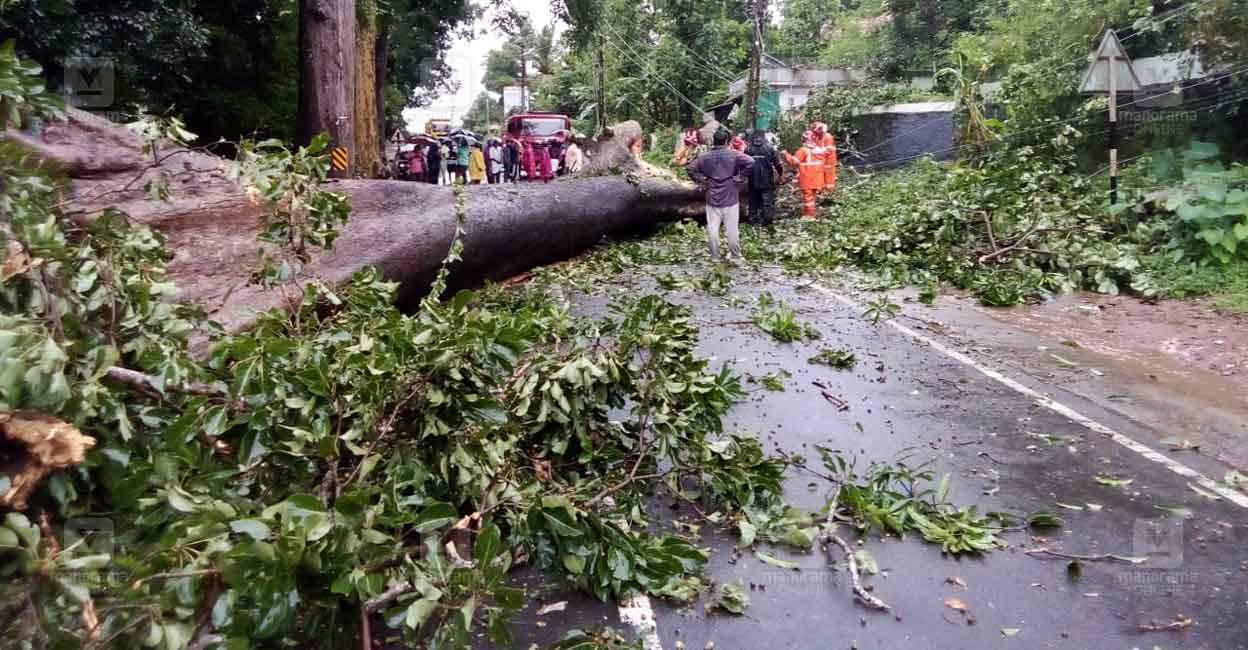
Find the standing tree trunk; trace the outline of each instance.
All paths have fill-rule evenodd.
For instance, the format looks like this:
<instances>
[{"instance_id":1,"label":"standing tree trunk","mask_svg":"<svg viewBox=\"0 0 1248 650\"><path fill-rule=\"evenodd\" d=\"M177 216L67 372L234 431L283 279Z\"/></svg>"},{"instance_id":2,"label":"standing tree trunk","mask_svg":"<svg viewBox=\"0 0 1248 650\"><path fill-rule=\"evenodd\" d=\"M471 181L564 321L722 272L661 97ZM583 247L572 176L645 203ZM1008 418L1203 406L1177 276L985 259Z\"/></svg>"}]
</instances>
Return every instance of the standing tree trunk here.
<instances>
[{"instance_id":1,"label":"standing tree trunk","mask_svg":"<svg viewBox=\"0 0 1248 650\"><path fill-rule=\"evenodd\" d=\"M299 0L299 31L300 63L299 105L297 123L297 138L300 144L306 144L322 132L328 132L332 146L348 148L348 170L334 170L334 176L350 177L354 170L355 141L353 124L355 63L354 58L357 19L353 0Z\"/></svg>"},{"instance_id":2,"label":"standing tree trunk","mask_svg":"<svg viewBox=\"0 0 1248 650\"><path fill-rule=\"evenodd\" d=\"M392 125L387 123L386 114L386 104L388 84L388 30L386 26L379 24L377 34L374 55L377 121L377 125L379 129L379 139L380 155L384 165L386 157L386 146L393 129Z\"/></svg>"},{"instance_id":3,"label":"standing tree trunk","mask_svg":"<svg viewBox=\"0 0 1248 650\"><path fill-rule=\"evenodd\" d=\"M383 170L380 154L381 126L377 121L379 99L376 81L376 46L378 38L378 20L375 0L357 0L359 5L357 31L354 48L355 82L354 105L355 166L358 174L367 177L379 177Z\"/></svg>"}]
</instances>

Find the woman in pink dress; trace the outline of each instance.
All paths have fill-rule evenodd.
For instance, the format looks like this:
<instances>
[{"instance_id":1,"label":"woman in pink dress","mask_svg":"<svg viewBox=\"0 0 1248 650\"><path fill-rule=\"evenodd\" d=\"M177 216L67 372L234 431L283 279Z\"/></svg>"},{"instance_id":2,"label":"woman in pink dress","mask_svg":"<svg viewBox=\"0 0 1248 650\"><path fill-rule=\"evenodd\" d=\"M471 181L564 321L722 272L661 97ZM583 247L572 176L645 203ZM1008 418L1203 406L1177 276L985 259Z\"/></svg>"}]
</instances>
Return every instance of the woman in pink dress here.
<instances>
[{"instance_id":1,"label":"woman in pink dress","mask_svg":"<svg viewBox=\"0 0 1248 650\"><path fill-rule=\"evenodd\" d=\"M527 179L531 181L537 179L537 165L536 156L532 144L525 142L523 146L522 162Z\"/></svg>"},{"instance_id":2,"label":"woman in pink dress","mask_svg":"<svg viewBox=\"0 0 1248 650\"><path fill-rule=\"evenodd\" d=\"M542 146L538 148L537 156L538 170L543 181L548 182L554 177L552 162L550 155L550 151L548 146Z\"/></svg>"}]
</instances>

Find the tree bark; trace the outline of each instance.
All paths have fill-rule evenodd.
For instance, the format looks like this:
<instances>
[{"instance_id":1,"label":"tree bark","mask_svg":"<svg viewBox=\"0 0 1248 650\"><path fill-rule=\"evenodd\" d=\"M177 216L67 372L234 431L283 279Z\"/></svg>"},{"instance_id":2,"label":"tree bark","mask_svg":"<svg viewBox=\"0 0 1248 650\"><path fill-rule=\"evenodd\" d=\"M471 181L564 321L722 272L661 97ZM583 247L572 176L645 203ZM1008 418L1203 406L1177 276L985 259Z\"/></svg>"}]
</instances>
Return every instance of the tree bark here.
<instances>
[{"instance_id":1,"label":"tree bark","mask_svg":"<svg viewBox=\"0 0 1248 650\"><path fill-rule=\"evenodd\" d=\"M388 49L389 33L387 25L379 24L374 53L374 59L377 114L377 125L380 130L378 142L381 160L385 163L386 155L386 144L394 128L386 122L386 104L388 84L388 61L389 53Z\"/></svg>"},{"instance_id":2,"label":"tree bark","mask_svg":"<svg viewBox=\"0 0 1248 650\"><path fill-rule=\"evenodd\" d=\"M350 177L354 170L355 139L353 125L356 30L357 19L353 0L299 0L300 75L297 138L300 144L307 144L319 133L328 133L333 147L345 147L348 151L348 169L333 172L337 177Z\"/></svg>"},{"instance_id":3,"label":"tree bark","mask_svg":"<svg viewBox=\"0 0 1248 650\"><path fill-rule=\"evenodd\" d=\"M31 150L35 157L70 169L60 209L70 218L85 222L109 207L121 208L130 218L161 231L173 256L167 268L183 300L199 304L231 333L247 329L264 310L287 307L286 298L300 299L302 292L293 286L265 289L251 284L264 206L254 203L223 170L229 162L196 150L167 155L178 148L170 143L159 143L160 170L149 169L150 158L138 154L143 143L126 129L79 110L69 109L69 121L50 123L38 137L5 130L2 137ZM452 288L467 288L488 280L502 280L542 265L573 257L597 244L603 238L651 228L663 221L701 215L704 195L693 185L647 172L628 151L627 143L642 136L637 123L620 123L607 130L614 135L594 149L596 162L633 173L562 178L553 182L464 187L465 249L449 278ZM378 267L387 279L401 283L400 300L410 306L425 294L450 246L457 225L456 198L452 188L411 182L374 180L342 180L329 183L324 189L345 193L353 209L331 250L314 252L301 277L343 283L366 264ZM154 200L135 179L161 170L173 179L171 201Z\"/></svg>"},{"instance_id":4,"label":"tree bark","mask_svg":"<svg viewBox=\"0 0 1248 650\"><path fill-rule=\"evenodd\" d=\"M376 81L376 48L378 37L377 14L375 0L358 0L360 6L354 52L355 75L354 118L355 164L357 175L373 178L382 176L383 166L380 156L381 148L381 128L378 122L378 87Z\"/></svg>"}]
</instances>

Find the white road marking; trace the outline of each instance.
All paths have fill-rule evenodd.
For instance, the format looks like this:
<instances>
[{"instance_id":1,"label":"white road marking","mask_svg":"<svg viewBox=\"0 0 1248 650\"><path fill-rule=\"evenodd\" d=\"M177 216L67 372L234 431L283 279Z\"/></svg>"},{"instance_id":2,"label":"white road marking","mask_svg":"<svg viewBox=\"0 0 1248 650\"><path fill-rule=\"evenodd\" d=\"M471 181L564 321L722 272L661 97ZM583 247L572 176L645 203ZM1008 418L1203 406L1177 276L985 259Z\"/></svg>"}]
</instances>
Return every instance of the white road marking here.
<instances>
[{"instance_id":1,"label":"white road marking","mask_svg":"<svg viewBox=\"0 0 1248 650\"><path fill-rule=\"evenodd\" d=\"M1061 415L1095 432L1102 434L1123 446L1183 477L1190 479L1203 488L1242 508L1248 508L1248 495L1238 492L1159 452L1084 415L1044 394L1038 392L1007 376L1001 372L941 343L894 320L888 320L887 325L915 340L925 344L948 357L972 368L1021 394L1034 400L1036 404ZM815 284L813 288L856 310L861 311L865 308L850 298L825 287Z\"/></svg>"},{"instance_id":2,"label":"white road marking","mask_svg":"<svg viewBox=\"0 0 1248 650\"><path fill-rule=\"evenodd\" d=\"M657 625L653 609L647 595L639 594L619 603L618 609L621 622L633 627L642 639L645 650L663 650L661 642L657 632Z\"/></svg>"},{"instance_id":3,"label":"white road marking","mask_svg":"<svg viewBox=\"0 0 1248 650\"><path fill-rule=\"evenodd\" d=\"M1039 406L1046 408L1106 437L1179 475L1192 480L1198 485L1243 508L1248 508L1248 496L1227 487L1129 437L1114 430L1035 390L976 360L894 320L888 320L888 326L958 362L963 364L1031 399ZM649 598L642 593L619 603L618 609L621 622L634 628L642 639L645 650L664 650L657 632L657 622ZM815 284L811 287L853 309L861 311L865 308L850 298L825 287Z\"/></svg>"}]
</instances>

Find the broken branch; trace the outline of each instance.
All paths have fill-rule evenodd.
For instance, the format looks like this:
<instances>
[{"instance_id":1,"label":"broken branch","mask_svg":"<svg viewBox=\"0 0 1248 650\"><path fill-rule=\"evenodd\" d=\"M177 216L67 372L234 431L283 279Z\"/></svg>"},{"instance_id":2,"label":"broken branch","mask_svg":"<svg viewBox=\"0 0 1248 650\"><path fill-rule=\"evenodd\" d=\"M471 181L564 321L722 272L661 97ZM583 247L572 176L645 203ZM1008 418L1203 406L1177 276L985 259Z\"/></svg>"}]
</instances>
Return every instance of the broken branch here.
<instances>
[{"instance_id":1,"label":"broken branch","mask_svg":"<svg viewBox=\"0 0 1248 650\"><path fill-rule=\"evenodd\" d=\"M862 585L860 573L857 561L851 548L836 532L836 516L839 498L839 487L830 502L828 515L824 529L824 538L825 544L830 542L840 547L844 554L851 580L853 592L860 602L869 608L881 611L890 611L891 607L886 603L872 594ZM830 563L835 561L832 557L832 549L830 544L827 549Z\"/></svg>"}]
</instances>

